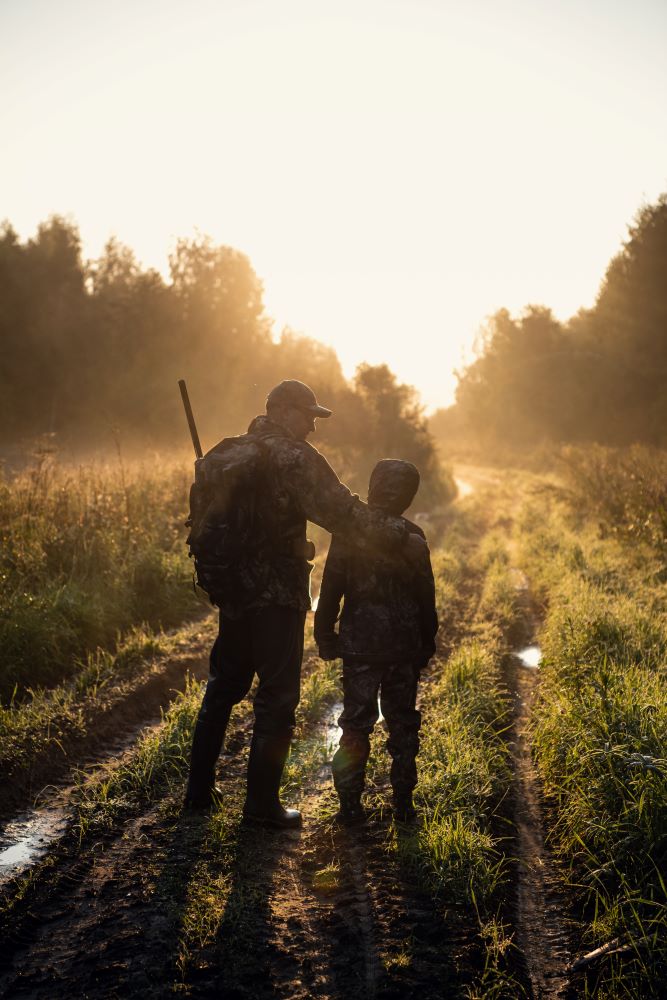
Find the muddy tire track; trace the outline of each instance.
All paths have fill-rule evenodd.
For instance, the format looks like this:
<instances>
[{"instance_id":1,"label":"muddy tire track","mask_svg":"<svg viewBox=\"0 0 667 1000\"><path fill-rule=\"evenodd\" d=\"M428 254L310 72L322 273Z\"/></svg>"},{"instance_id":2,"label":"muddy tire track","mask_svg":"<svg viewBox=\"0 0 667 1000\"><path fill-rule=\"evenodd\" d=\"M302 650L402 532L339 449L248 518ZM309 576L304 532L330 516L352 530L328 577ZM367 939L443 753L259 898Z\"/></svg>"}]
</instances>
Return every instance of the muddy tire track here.
<instances>
[{"instance_id":1,"label":"muddy tire track","mask_svg":"<svg viewBox=\"0 0 667 1000\"><path fill-rule=\"evenodd\" d=\"M271 995L292 1000L309 1000L313 996L325 998L374 997L379 961L374 942L375 925L372 899L366 880L362 849L358 843L350 843L347 854L339 848L340 840L348 841L348 835L320 816L332 802L330 763L338 738L336 720L343 706L338 704L327 711L327 718L316 728L327 747L327 759L308 776L300 801L304 822L302 830L264 833L262 866L271 875L264 916L266 939L265 978L271 985ZM335 886L319 885L317 875L337 858L340 877ZM249 996L265 996L250 969L249 975L235 984ZM256 925L252 933L257 940L259 929Z\"/></svg>"},{"instance_id":2,"label":"muddy tire track","mask_svg":"<svg viewBox=\"0 0 667 1000\"><path fill-rule=\"evenodd\" d=\"M531 718L539 683L539 648L531 644L523 651L520 646L533 643L538 621L532 604L528 580L522 571L514 569L515 585L523 620L522 644L505 658L504 665L506 683L512 698L511 758L513 773L512 808L516 851L516 879L513 903L516 940L533 1000L557 1000L571 996L570 975L572 925L567 919L568 905L563 878L546 842L541 782L532 758Z\"/></svg>"},{"instance_id":3,"label":"muddy tire track","mask_svg":"<svg viewBox=\"0 0 667 1000\"><path fill-rule=\"evenodd\" d=\"M74 837L60 847L59 857L37 870L37 882L24 905L19 902L11 921L2 925L3 948L0 963L0 997L42 1000L86 996L98 998L163 997L177 978L176 963L182 931L181 924L191 877L211 848L205 848L209 814L181 812L180 801L154 803L113 830L99 832L81 851ZM232 724L229 742L235 752L223 755L219 783L230 795L239 786L246 759L241 749L249 744L250 720L247 714Z\"/></svg>"},{"instance_id":4,"label":"muddy tire track","mask_svg":"<svg viewBox=\"0 0 667 1000\"><path fill-rule=\"evenodd\" d=\"M460 915L446 909L420 888L418 873L387 849L392 827L386 813L371 816L365 828L339 829L329 817L335 808L328 763L309 775L301 802L305 822L301 831L240 830L234 862L233 885L225 907L225 917L213 940L191 956L182 987L196 998L219 996L265 998L347 1000L366 997L401 998L416 990L424 1000L442 996L442 980L448 982L447 996L464 997L463 982L472 980L471 952L474 933L462 924ZM323 884L321 874L329 869L332 880Z\"/></svg>"},{"instance_id":5,"label":"muddy tire track","mask_svg":"<svg viewBox=\"0 0 667 1000\"><path fill-rule=\"evenodd\" d=\"M448 983L447 997L464 997L464 984L472 980L473 933L462 925L459 914L446 910L420 889L415 872L401 871L400 865L389 858L387 850L388 824L386 820L370 820L367 830L335 830L329 822L315 822L298 844L284 845L284 855L277 859L270 900L270 944L273 949L266 968L276 996L298 1000L314 997L338 1000L353 998L402 998L414 991L426 1000L443 997L442 982ZM314 874L333 862L338 870L336 886L325 890L314 888Z\"/></svg>"},{"instance_id":6,"label":"muddy tire track","mask_svg":"<svg viewBox=\"0 0 667 1000\"><path fill-rule=\"evenodd\" d=\"M350 861L350 869L355 900L355 907L361 938L361 947L364 963L364 977L363 981L364 995L372 998L376 997L380 967L380 962L377 944L377 923L372 891L367 878L368 864L366 853L361 844L352 842L349 847L348 854Z\"/></svg>"},{"instance_id":7,"label":"muddy tire track","mask_svg":"<svg viewBox=\"0 0 667 1000\"><path fill-rule=\"evenodd\" d=\"M190 674L202 680L208 671L208 654L212 635L210 623L202 622L188 639L186 648L157 658L138 671L136 677L111 689L105 698L82 703L82 722L79 730L62 733L57 742L52 741L13 765L0 786L0 819L7 821L18 811L32 805L46 786L62 787L71 777L73 771L85 769L119 754L136 738L143 727L158 722L161 710L165 709L176 694L184 689Z\"/></svg>"}]
</instances>

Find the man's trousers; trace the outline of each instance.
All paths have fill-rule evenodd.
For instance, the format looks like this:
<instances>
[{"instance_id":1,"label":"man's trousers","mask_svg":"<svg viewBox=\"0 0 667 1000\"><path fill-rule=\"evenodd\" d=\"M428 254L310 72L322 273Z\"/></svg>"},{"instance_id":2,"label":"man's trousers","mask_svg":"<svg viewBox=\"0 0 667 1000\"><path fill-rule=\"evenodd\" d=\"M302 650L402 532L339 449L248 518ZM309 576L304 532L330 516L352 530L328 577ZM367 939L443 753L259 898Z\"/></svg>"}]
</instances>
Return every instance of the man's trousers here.
<instances>
[{"instance_id":1,"label":"man's trousers","mask_svg":"<svg viewBox=\"0 0 667 1000\"><path fill-rule=\"evenodd\" d=\"M260 736L291 736L295 722L295 712L300 696L300 675L303 652L305 612L282 606L270 606L246 613L238 619L228 619L221 614L219 632L210 655L210 674L199 716L201 721L214 722L248 694L256 673L259 681L254 701L255 733Z\"/></svg>"}]
</instances>

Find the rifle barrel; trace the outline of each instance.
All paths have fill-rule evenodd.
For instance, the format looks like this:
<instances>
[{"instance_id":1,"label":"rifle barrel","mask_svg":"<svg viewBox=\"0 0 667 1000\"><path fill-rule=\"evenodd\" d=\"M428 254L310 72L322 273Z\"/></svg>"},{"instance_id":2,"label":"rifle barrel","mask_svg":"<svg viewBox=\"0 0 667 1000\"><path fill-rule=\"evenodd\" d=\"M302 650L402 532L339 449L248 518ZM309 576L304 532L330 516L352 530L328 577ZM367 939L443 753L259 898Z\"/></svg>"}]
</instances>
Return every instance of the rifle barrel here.
<instances>
[{"instance_id":1,"label":"rifle barrel","mask_svg":"<svg viewBox=\"0 0 667 1000\"><path fill-rule=\"evenodd\" d=\"M187 390L186 384L184 379L179 379L178 383L185 412L197 460L203 458L203 453L193 414Z\"/></svg>"}]
</instances>

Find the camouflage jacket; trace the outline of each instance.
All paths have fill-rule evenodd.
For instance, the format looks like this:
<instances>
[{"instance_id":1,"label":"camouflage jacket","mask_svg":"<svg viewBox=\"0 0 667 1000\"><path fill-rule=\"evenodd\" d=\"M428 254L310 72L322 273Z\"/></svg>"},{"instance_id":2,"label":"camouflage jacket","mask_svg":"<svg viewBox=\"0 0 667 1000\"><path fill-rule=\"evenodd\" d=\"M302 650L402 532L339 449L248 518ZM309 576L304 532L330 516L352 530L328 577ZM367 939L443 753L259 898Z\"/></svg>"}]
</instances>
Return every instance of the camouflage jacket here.
<instances>
[{"instance_id":1,"label":"camouflage jacket","mask_svg":"<svg viewBox=\"0 0 667 1000\"><path fill-rule=\"evenodd\" d=\"M384 554L364 552L342 536L334 535L325 566L315 620L315 639L323 654L343 657L346 662L387 663L407 659L423 664L435 652L435 638L438 628L434 581L429 552L426 546L420 562L411 565L387 558ZM420 527L401 517L407 531L425 536ZM335 628L339 614L341 598L344 602L337 634Z\"/></svg>"},{"instance_id":2,"label":"camouflage jacket","mask_svg":"<svg viewBox=\"0 0 667 1000\"><path fill-rule=\"evenodd\" d=\"M254 515L268 544L263 544L246 559L245 572L253 572L247 561L256 562L262 581L262 591L249 603L239 600L228 600L220 605L223 614L233 618L247 610L272 605L288 606L305 611L310 608L310 565L306 540L306 524L308 519L329 531L354 540L363 552L373 547L399 554L408 534L403 520L370 508L342 484L324 457L309 443L295 439L290 431L260 415L251 422L247 435L237 439L242 450L247 440L248 450L256 454L259 446L262 474L253 496L247 498L254 506ZM223 442L208 453L204 460L214 460ZM236 502L244 503L243 495Z\"/></svg>"}]
</instances>

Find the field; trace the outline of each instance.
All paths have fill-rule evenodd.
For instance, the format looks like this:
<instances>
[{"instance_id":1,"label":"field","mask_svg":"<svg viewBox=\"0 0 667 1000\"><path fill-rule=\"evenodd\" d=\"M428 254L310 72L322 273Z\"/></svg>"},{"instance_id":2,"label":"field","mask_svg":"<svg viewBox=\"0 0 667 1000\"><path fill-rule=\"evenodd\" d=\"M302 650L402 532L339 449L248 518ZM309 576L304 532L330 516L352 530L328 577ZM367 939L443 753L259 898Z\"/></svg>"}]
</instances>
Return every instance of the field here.
<instances>
[{"instance_id":1,"label":"field","mask_svg":"<svg viewBox=\"0 0 667 1000\"><path fill-rule=\"evenodd\" d=\"M441 626L438 651L421 682L422 739L416 827L393 822L382 726L374 736L365 803L370 817L365 828L346 831L333 824L336 803L329 772L340 709L340 664L318 660L309 616L298 727L285 774L283 795L307 817L301 832L272 833L245 827L240 820L252 714L250 701L236 707L218 774L225 804L209 816L188 814L181 807L189 746L215 624L214 612L193 594L183 546L188 465L67 471L44 463L3 485L2 693L0 754L7 779L0 793L2 948L0 995L10 997L286 997L555 998L659 998L667 991L667 693L667 581L664 521L655 456L571 453L555 474L473 467L455 469L461 495L430 530ZM312 588L316 591L324 552L320 551Z\"/></svg>"}]
</instances>

